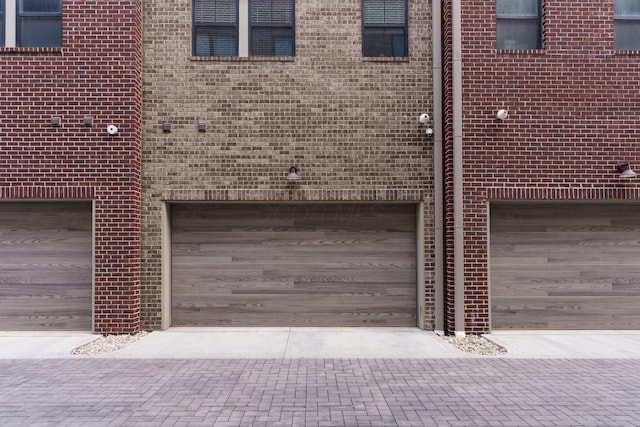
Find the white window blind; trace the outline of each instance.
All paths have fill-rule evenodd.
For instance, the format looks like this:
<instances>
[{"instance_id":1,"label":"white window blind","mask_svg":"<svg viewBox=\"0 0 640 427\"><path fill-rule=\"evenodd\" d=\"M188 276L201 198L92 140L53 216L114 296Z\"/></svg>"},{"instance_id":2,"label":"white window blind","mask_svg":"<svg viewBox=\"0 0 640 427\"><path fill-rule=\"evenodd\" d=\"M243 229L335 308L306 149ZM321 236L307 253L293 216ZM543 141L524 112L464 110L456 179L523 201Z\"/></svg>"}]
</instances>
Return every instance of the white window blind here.
<instances>
[{"instance_id":1,"label":"white window blind","mask_svg":"<svg viewBox=\"0 0 640 427\"><path fill-rule=\"evenodd\" d=\"M369 57L402 57L407 56L408 52L407 46L408 42L407 29L407 0L363 0L362 4L363 46L363 55Z\"/></svg>"},{"instance_id":2,"label":"white window blind","mask_svg":"<svg viewBox=\"0 0 640 427\"><path fill-rule=\"evenodd\" d=\"M294 0L250 0L250 20L251 32L250 55L255 56L294 56Z\"/></svg>"},{"instance_id":3,"label":"white window blind","mask_svg":"<svg viewBox=\"0 0 640 427\"><path fill-rule=\"evenodd\" d=\"M194 55L199 56L236 56L238 53L238 7L237 0L195 0L194 5L193 17L194 21Z\"/></svg>"}]
</instances>

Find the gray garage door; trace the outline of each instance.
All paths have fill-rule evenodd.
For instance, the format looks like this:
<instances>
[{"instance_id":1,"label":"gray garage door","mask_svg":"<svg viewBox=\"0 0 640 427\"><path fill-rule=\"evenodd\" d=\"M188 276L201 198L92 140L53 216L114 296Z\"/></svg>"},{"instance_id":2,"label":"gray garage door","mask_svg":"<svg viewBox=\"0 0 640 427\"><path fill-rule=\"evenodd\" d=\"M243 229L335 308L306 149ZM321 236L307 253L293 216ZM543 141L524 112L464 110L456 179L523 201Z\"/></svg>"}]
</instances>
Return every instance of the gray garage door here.
<instances>
[{"instance_id":1,"label":"gray garage door","mask_svg":"<svg viewBox=\"0 0 640 427\"><path fill-rule=\"evenodd\" d=\"M245 204L189 205L172 205L172 326L196 325L205 326L239 325L280 326L416 326L416 207L412 205L332 205L328 204L306 205L249 205Z\"/></svg>"},{"instance_id":2,"label":"gray garage door","mask_svg":"<svg viewBox=\"0 0 640 427\"><path fill-rule=\"evenodd\" d=\"M640 329L640 204L491 204L491 241L490 272L493 328L548 329Z\"/></svg>"},{"instance_id":3,"label":"gray garage door","mask_svg":"<svg viewBox=\"0 0 640 427\"><path fill-rule=\"evenodd\" d=\"M0 207L0 330L91 330L92 266L92 208L90 203L25 203L1 202Z\"/></svg>"}]
</instances>

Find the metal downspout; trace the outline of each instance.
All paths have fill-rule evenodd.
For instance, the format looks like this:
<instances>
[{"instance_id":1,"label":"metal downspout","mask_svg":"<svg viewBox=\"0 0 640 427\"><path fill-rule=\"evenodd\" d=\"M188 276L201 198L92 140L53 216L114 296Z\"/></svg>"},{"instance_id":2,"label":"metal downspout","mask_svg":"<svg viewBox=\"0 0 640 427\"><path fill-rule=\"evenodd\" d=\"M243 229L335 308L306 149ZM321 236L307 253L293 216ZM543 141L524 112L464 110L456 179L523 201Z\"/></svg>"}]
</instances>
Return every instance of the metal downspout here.
<instances>
[{"instance_id":1,"label":"metal downspout","mask_svg":"<svg viewBox=\"0 0 640 427\"><path fill-rule=\"evenodd\" d=\"M453 194L454 236L454 299L455 321L455 335L459 337L465 337L464 276L464 239L463 216L463 166L462 145L463 141L462 126L462 53L461 20L461 0L452 0L452 84L453 102L452 106L453 116Z\"/></svg>"},{"instance_id":2,"label":"metal downspout","mask_svg":"<svg viewBox=\"0 0 640 427\"><path fill-rule=\"evenodd\" d=\"M433 147L434 195L434 273L435 333L439 335L445 335L444 319L445 315L444 281L444 200L443 151L443 118L442 114L443 108L442 98L443 90L442 49L442 5L440 0L432 0L432 69L433 91L433 122L434 126Z\"/></svg>"}]
</instances>

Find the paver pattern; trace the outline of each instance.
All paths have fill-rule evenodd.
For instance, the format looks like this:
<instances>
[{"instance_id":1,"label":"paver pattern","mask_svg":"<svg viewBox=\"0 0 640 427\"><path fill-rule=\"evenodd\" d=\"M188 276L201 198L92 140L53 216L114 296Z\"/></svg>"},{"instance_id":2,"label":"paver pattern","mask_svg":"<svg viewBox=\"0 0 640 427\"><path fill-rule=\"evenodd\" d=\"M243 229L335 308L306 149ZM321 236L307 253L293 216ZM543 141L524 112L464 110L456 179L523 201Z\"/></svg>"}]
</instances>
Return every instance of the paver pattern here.
<instances>
[{"instance_id":1,"label":"paver pattern","mask_svg":"<svg viewBox=\"0 0 640 427\"><path fill-rule=\"evenodd\" d=\"M640 425L640 360L627 359L605 360L517 360L484 358L470 359L405 359L401 360L361 359L229 360L181 359L123 360L92 358L37 360L0 360L0 426L293 426L395 426L442 425L465 426L535 425L552 426L636 426Z\"/></svg>"}]
</instances>

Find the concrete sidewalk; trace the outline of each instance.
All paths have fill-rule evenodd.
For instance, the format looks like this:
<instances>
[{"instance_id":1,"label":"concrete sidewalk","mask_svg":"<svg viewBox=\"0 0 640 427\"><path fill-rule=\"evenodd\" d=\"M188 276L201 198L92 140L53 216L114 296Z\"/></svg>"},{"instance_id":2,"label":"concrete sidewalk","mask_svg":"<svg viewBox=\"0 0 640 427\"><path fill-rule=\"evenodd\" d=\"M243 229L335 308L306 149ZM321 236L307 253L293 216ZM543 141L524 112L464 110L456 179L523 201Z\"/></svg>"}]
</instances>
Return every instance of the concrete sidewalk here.
<instances>
[{"instance_id":1,"label":"concrete sidewalk","mask_svg":"<svg viewBox=\"0 0 640 427\"><path fill-rule=\"evenodd\" d=\"M191 358L216 359L348 359L353 358L418 359L467 358L523 358L640 359L640 331L620 332L525 332L496 332L486 337L508 350L508 354L500 356L477 356L459 350L430 331L423 331L415 328L173 328L167 331L156 331L117 351L96 356L78 356L70 354L72 350L100 337L86 333L38 333L0 332L0 359L92 358L148 359Z\"/></svg>"},{"instance_id":2,"label":"concrete sidewalk","mask_svg":"<svg viewBox=\"0 0 640 427\"><path fill-rule=\"evenodd\" d=\"M434 333L413 328L232 328L208 328L204 329L182 328L174 328L167 331L155 332L119 351L105 355L105 357L130 358L146 358L150 356L156 358L223 358L278 359L339 358L382 358L393 359L416 358L450 358L470 356L445 342Z\"/></svg>"},{"instance_id":3,"label":"concrete sidewalk","mask_svg":"<svg viewBox=\"0 0 640 427\"><path fill-rule=\"evenodd\" d=\"M507 349L508 353L504 357L512 358L545 359L640 359L640 331L508 331L497 331L485 337Z\"/></svg>"}]
</instances>

